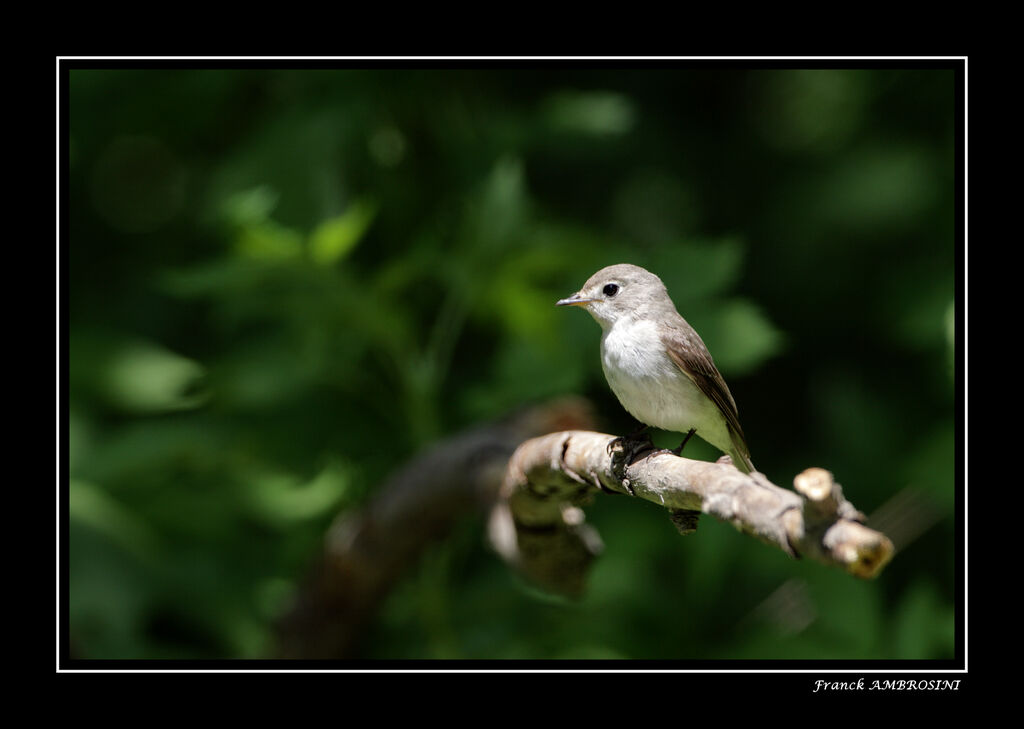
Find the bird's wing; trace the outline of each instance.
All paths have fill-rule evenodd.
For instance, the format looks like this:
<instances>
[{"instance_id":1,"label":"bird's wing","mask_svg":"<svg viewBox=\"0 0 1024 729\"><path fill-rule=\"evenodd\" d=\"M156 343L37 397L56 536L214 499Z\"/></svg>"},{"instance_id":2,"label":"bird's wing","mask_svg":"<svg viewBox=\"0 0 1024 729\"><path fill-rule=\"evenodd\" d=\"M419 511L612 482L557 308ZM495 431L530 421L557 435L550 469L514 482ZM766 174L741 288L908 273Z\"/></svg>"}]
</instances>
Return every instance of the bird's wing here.
<instances>
[{"instance_id":1,"label":"bird's wing","mask_svg":"<svg viewBox=\"0 0 1024 729\"><path fill-rule=\"evenodd\" d=\"M733 442L742 457L749 459L749 450L738 417L736 405L726 383L714 364L711 356L700 337L688 324L684 326L670 326L663 329L661 339L669 356L684 374L717 406L724 416L733 438Z\"/></svg>"}]
</instances>

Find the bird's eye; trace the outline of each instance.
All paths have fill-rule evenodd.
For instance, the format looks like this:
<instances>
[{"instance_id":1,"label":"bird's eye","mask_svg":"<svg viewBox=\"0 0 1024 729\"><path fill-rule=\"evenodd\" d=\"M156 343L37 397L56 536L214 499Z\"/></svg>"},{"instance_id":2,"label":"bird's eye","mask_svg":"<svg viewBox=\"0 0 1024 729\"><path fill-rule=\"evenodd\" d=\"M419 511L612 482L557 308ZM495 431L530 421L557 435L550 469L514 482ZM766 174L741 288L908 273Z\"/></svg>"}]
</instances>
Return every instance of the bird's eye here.
<instances>
[{"instance_id":1,"label":"bird's eye","mask_svg":"<svg viewBox=\"0 0 1024 729\"><path fill-rule=\"evenodd\" d=\"M611 297L615 296L619 289L619 285L611 283L604 286L603 291L604 295Z\"/></svg>"}]
</instances>

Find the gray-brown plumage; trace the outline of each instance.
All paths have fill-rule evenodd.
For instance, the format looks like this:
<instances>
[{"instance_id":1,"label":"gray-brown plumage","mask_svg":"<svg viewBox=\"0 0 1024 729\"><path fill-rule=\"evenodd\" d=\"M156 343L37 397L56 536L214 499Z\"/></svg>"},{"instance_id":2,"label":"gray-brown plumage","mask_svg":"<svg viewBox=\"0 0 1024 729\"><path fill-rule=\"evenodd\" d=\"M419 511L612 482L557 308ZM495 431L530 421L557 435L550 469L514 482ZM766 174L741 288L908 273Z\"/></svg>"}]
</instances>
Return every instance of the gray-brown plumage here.
<instances>
[{"instance_id":1,"label":"gray-brown plumage","mask_svg":"<svg viewBox=\"0 0 1024 729\"><path fill-rule=\"evenodd\" d=\"M730 455L736 468L748 473L754 470L733 397L701 338L677 311L661 279L642 268L629 264L619 264L602 269L594 274L575 295L556 303L584 307L602 327L601 353L603 370L611 388L625 409L642 423L658 428L686 433L692 430L700 437Z\"/></svg>"}]
</instances>

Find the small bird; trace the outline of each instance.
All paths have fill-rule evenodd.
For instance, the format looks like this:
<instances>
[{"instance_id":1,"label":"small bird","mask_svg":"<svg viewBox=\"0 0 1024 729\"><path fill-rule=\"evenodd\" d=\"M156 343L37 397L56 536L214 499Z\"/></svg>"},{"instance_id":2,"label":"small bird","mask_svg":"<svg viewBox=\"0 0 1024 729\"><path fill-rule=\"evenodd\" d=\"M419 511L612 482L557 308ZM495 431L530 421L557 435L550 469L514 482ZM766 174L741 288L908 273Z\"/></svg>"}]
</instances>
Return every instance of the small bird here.
<instances>
[{"instance_id":1,"label":"small bird","mask_svg":"<svg viewBox=\"0 0 1024 729\"><path fill-rule=\"evenodd\" d=\"M624 408L643 425L688 434L674 453L679 454L693 433L730 456L734 465L745 474L754 471L733 398L701 338L678 312L660 278L647 270L631 264L616 264L602 269L589 278L577 293L555 303L559 306L579 306L585 308L602 327L601 352L602 367L609 385Z\"/></svg>"}]
</instances>

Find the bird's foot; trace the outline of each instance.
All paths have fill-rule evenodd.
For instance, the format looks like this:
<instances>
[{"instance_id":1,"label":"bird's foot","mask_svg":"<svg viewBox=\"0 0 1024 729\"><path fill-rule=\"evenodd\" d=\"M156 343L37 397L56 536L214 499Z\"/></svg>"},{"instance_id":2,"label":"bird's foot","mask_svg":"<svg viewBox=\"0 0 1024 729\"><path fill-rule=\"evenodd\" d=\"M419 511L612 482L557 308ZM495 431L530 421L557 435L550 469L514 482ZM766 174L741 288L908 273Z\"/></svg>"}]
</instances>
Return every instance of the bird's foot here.
<instances>
[{"instance_id":1,"label":"bird's foot","mask_svg":"<svg viewBox=\"0 0 1024 729\"><path fill-rule=\"evenodd\" d=\"M625 463L630 464L634 463L642 455L655 449L650 435L644 433L646 426L642 430L630 435L617 437L608 442L606 449L610 456L615 450L620 450L622 454L621 458ZM644 437L639 437L642 433Z\"/></svg>"},{"instance_id":2,"label":"bird's foot","mask_svg":"<svg viewBox=\"0 0 1024 729\"><path fill-rule=\"evenodd\" d=\"M637 433L612 439L607 445L607 451L612 457L612 463L613 471L632 496L636 495L625 475L626 467L633 464L642 457L656 450L649 434L646 434L642 437L636 437L646 429L646 427Z\"/></svg>"},{"instance_id":3,"label":"bird's foot","mask_svg":"<svg viewBox=\"0 0 1024 729\"><path fill-rule=\"evenodd\" d=\"M692 436L695 434L696 430L695 428L691 428L678 447L669 451L671 453L677 456L680 456L685 446Z\"/></svg>"},{"instance_id":4,"label":"bird's foot","mask_svg":"<svg viewBox=\"0 0 1024 729\"><path fill-rule=\"evenodd\" d=\"M668 449L662 448L655 451L655 454L671 454L676 456L680 456L686 444L695 433L697 429L691 428L678 447L674 449Z\"/></svg>"},{"instance_id":5,"label":"bird's foot","mask_svg":"<svg viewBox=\"0 0 1024 729\"><path fill-rule=\"evenodd\" d=\"M610 455L612 450L618 447L625 447L627 443L635 441L651 443L649 434L647 434L646 441L640 440L640 436L645 434L649 427L648 425L642 423L638 423L639 427L629 434L625 436L620 436L609 442L607 447L607 451Z\"/></svg>"}]
</instances>

